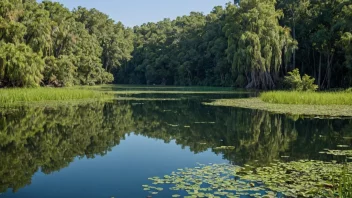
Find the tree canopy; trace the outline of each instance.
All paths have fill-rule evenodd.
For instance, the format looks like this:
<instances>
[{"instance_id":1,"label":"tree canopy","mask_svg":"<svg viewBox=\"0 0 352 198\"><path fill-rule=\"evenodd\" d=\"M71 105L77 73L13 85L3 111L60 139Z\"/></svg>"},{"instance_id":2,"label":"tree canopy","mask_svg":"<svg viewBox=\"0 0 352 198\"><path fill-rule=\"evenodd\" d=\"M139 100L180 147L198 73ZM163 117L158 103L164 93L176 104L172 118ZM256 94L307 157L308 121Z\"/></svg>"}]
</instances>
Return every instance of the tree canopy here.
<instances>
[{"instance_id":1,"label":"tree canopy","mask_svg":"<svg viewBox=\"0 0 352 198\"><path fill-rule=\"evenodd\" d=\"M173 85L229 86L262 89L272 89L282 86L283 77L297 67L302 74L307 74L315 78L315 82L321 89L352 86L352 2L348 0L313 0L245 0L228 3L225 7L217 6L208 14L193 11L188 15L178 17L174 20L166 19L156 22L151 22L131 28L126 27L120 22L116 22L98 10L79 7L71 11L59 3L48 1L38 3L34 0L2 0L0 4L0 87L9 86L18 86L23 87L45 85L63 86L80 85L91 85L111 82L128 84Z\"/></svg>"},{"instance_id":2,"label":"tree canopy","mask_svg":"<svg viewBox=\"0 0 352 198\"><path fill-rule=\"evenodd\" d=\"M0 55L0 86L15 86L24 87L44 85L64 86L96 84L112 82L113 80L112 69L121 65L121 62L128 60L133 49L131 30L125 27L119 22L117 23L104 14L94 9L88 10L80 8L72 12L59 3L49 1L45 1L38 3L33 0L5 0L0 2L0 40L1 44Z\"/></svg>"},{"instance_id":3,"label":"tree canopy","mask_svg":"<svg viewBox=\"0 0 352 198\"><path fill-rule=\"evenodd\" d=\"M226 7L216 6L210 14L206 15L202 13L193 12L186 16L179 17L174 20L166 19L156 23L148 23L134 27L135 38L134 43L135 49L132 54L133 58L124 64L120 68L116 81L120 83L182 85L204 85L227 86L267 89L282 87L282 78L295 68L299 68L302 75L307 74L315 78L315 82L322 89L334 87L347 87L352 86L351 49L352 2L348 0L327 1L289 0L243 0L227 4Z\"/></svg>"}]
</instances>

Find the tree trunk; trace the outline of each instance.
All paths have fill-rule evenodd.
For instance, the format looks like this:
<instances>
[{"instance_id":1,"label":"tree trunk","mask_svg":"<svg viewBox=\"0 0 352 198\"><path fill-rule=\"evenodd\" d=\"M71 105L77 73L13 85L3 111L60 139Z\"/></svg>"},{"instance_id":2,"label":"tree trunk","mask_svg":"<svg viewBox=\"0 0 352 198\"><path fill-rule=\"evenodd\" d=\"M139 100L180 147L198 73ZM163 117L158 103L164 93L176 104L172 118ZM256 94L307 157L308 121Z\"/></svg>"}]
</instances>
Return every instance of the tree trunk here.
<instances>
[{"instance_id":1,"label":"tree trunk","mask_svg":"<svg viewBox=\"0 0 352 198\"><path fill-rule=\"evenodd\" d=\"M292 69L294 69L296 66L296 50L293 50L293 65ZM296 40L296 34L295 21L293 24L293 39Z\"/></svg>"},{"instance_id":2,"label":"tree trunk","mask_svg":"<svg viewBox=\"0 0 352 198\"><path fill-rule=\"evenodd\" d=\"M312 50L313 56L313 67L314 71L313 69L314 74L314 78L317 79L316 69L316 65L315 54L314 50Z\"/></svg>"},{"instance_id":3,"label":"tree trunk","mask_svg":"<svg viewBox=\"0 0 352 198\"><path fill-rule=\"evenodd\" d=\"M318 77L318 85L320 89L321 86L321 72L322 60L322 56L320 52L319 55L320 53L319 62Z\"/></svg>"},{"instance_id":4,"label":"tree trunk","mask_svg":"<svg viewBox=\"0 0 352 198\"><path fill-rule=\"evenodd\" d=\"M332 63L334 55L333 53L330 57L330 54L328 54L327 61L328 66L327 69L327 88L329 89L331 86L331 77Z\"/></svg>"}]
</instances>

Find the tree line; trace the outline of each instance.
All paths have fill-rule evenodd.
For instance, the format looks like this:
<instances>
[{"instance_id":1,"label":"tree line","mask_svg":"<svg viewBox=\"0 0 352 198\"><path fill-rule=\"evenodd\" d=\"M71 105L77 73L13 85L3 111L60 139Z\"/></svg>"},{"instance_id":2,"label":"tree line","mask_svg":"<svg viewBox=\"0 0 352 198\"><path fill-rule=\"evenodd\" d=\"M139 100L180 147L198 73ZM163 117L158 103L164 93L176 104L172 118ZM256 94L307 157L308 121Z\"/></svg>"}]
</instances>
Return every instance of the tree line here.
<instances>
[{"instance_id":1,"label":"tree line","mask_svg":"<svg viewBox=\"0 0 352 198\"><path fill-rule=\"evenodd\" d=\"M120 22L115 22L106 15L95 9L90 10L80 7L70 11L61 4L48 1L38 3L34 0L2 0L0 6L0 86L33 86L44 85L67 86L83 84L88 85L113 82L127 84L229 86L263 89L281 88L283 84L283 76L297 67L301 72L314 77L316 83L321 89L352 86L352 1L346 0L245 0L228 3L225 7L217 6L208 14L193 11L189 15L177 17L175 20L167 19L154 23L150 22L131 28L126 27Z\"/></svg>"},{"instance_id":2,"label":"tree line","mask_svg":"<svg viewBox=\"0 0 352 198\"><path fill-rule=\"evenodd\" d=\"M187 85L203 85L230 86L265 89L280 88L283 84L283 77L295 68L299 68L301 72L313 76L320 88L325 89L335 87L347 87L352 85L352 2L348 0L243 0L228 4L224 7L216 6L210 14L205 15L198 12L193 12L186 16L179 17L174 20L166 19L156 23L148 23L135 27L134 50L132 54L133 58L121 67L117 76L116 81L120 83L146 84Z\"/></svg>"},{"instance_id":3,"label":"tree line","mask_svg":"<svg viewBox=\"0 0 352 198\"><path fill-rule=\"evenodd\" d=\"M0 86L27 87L43 85L63 86L82 85L88 85L104 83L108 83L113 81L113 71L125 61L131 59L133 33L131 29L127 28L120 22L116 23L106 15L94 9L88 10L84 8L80 7L71 11L66 8L57 2L45 1L38 3L34 0L2 0L0 3Z\"/></svg>"}]
</instances>

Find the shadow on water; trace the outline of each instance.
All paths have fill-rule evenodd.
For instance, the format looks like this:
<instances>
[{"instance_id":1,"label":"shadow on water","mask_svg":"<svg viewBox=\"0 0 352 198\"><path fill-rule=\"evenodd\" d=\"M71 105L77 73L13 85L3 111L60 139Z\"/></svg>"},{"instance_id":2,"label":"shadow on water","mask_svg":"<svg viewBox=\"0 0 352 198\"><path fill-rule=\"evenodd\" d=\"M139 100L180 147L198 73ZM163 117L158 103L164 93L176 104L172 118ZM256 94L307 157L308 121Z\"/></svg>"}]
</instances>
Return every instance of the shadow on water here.
<instances>
[{"instance_id":1,"label":"shadow on water","mask_svg":"<svg viewBox=\"0 0 352 198\"><path fill-rule=\"evenodd\" d=\"M204 106L200 102L225 96L220 94L214 95L192 95L187 99L172 101L124 101L96 102L80 105L67 105L50 108L46 107L22 107L9 111L0 112L0 192L6 192L9 188L15 192L31 183L33 175L39 171L49 174L67 167L77 158L95 158L106 154L118 145L128 135L137 135L160 140L167 144L173 141L181 148L188 147L190 151L196 154L209 151L222 156L232 164L240 165L249 164L259 164L264 165L278 159L285 160L308 159L333 160L334 156L322 155L318 153L326 148L333 149L339 144L352 145L352 120L331 120L295 118L288 116L271 114L267 112L235 108ZM215 149L222 146L234 146L231 150ZM149 94L140 97L161 97Z\"/></svg>"}]
</instances>

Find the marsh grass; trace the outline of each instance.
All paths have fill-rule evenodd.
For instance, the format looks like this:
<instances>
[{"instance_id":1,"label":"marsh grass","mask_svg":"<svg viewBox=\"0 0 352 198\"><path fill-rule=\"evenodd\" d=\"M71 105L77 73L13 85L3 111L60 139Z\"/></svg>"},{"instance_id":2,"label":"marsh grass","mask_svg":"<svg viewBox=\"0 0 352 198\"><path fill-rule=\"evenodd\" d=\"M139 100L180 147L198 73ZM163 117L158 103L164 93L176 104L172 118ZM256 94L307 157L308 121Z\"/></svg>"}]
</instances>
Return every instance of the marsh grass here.
<instances>
[{"instance_id":1,"label":"marsh grass","mask_svg":"<svg viewBox=\"0 0 352 198\"><path fill-rule=\"evenodd\" d=\"M260 93L260 99L265 102L277 104L297 104L318 105L352 105L352 93L347 91L333 92L308 92L288 91L272 91L268 92Z\"/></svg>"},{"instance_id":2,"label":"marsh grass","mask_svg":"<svg viewBox=\"0 0 352 198\"><path fill-rule=\"evenodd\" d=\"M344 198L348 198L352 197L352 174L348 168L349 167L345 165L342 172L340 181L338 191L339 197Z\"/></svg>"},{"instance_id":3,"label":"marsh grass","mask_svg":"<svg viewBox=\"0 0 352 198\"><path fill-rule=\"evenodd\" d=\"M335 118L341 118L348 117L348 118L352 117L352 105L322 105L300 104L280 104L264 102L259 98L247 98L243 99L224 99L216 100L212 102L208 103L202 103L206 105L221 106L226 106L244 108L261 110L268 111L273 113L291 115L289 116L295 115L305 117L312 117Z\"/></svg>"},{"instance_id":4,"label":"marsh grass","mask_svg":"<svg viewBox=\"0 0 352 198\"><path fill-rule=\"evenodd\" d=\"M65 101L69 100L88 99L100 98L111 97L110 95L106 93L93 90L86 89L72 88L15 88L13 89L0 89L0 106L5 106L20 103L27 102L50 101Z\"/></svg>"}]
</instances>

